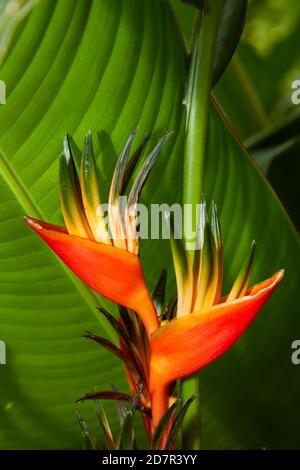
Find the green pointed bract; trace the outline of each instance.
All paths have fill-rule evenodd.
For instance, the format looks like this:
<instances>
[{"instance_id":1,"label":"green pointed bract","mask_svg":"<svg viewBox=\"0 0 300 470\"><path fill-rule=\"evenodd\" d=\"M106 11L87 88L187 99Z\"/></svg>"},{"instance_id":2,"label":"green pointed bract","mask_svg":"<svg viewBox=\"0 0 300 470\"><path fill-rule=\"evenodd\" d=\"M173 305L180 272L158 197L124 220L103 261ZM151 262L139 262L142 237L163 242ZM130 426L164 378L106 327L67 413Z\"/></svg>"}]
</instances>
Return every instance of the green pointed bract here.
<instances>
[{"instance_id":1,"label":"green pointed bract","mask_svg":"<svg viewBox=\"0 0 300 470\"><path fill-rule=\"evenodd\" d=\"M256 242L254 239L251 245L250 253L248 258L242 267L238 275L228 296L226 301L232 301L236 299L244 296L246 292L248 287L252 269L255 252L256 246Z\"/></svg>"},{"instance_id":2,"label":"green pointed bract","mask_svg":"<svg viewBox=\"0 0 300 470\"><path fill-rule=\"evenodd\" d=\"M211 210L211 230L213 238L213 260L214 270L216 278L216 284L215 295L213 303L216 304L219 302L221 296L223 275L223 246L222 241L221 230L217 212L217 208L216 204L212 201Z\"/></svg>"},{"instance_id":3,"label":"green pointed bract","mask_svg":"<svg viewBox=\"0 0 300 470\"><path fill-rule=\"evenodd\" d=\"M92 137L90 132L88 132L85 137L85 142L81 162L81 173L80 177L82 199L85 212L87 218L95 240L108 244L111 244L109 233L106 226L103 213L99 188L98 183L98 178L93 148Z\"/></svg>"},{"instance_id":4,"label":"green pointed bract","mask_svg":"<svg viewBox=\"0 0 300 470\"><path fill-rule=\"evenodd\" d=\"M206 203L203 198L200 207L198 238L199 251L195 257L194 272L198 277L196 291L194 295L195 303L194 301L193 311L199 311L200 309L208 307L218 302L220 298L222 285L223 263L223 258L221 234L217 213L216 205L212 201L211 210L211 218L209 223L207 214Z\"/></svg>"},{"instance_id":5,"label":"green pointed bract","mask_svg":"<svg viewBox=\"0 0 300 470\"><path fill-rule=\"evenodd\" d=\"M171 239L170 242L172 256L176 279L177 289L177 315L178 317L189 314L191 312L193 293L193 274L192 267L189 256L187 254L183 241L174 237L174 225L169 213L168 212L165 216L170 224Z\"/></svg>"},{"instance_id":6,"label":"green pointed bract","mask_svg":"<svg viewBox=\"0 0 300 470\"><path fill-rule=\"evenodd\" d=\"M119 200L119 196L123 191L123 187L127 164L130 153L132 142L135 137L137 131L136 129L131 132L122 152L117 162L113 176L110 191L109 202L115 203Z\"/></svg>"},{"instance_id":7,"label":"green pointed bract","mask_svg":"<svg viewBox=\"0 0 300 470\"><path fill-rule=\"evenodd\" d=\"M172 134L172 131L167 131L159 140L158 142L144 162L134 182L128 198L127 207L134 206L138 202L139 196L150 173L152 169L158 155L161 149L165 143Z\"/></svg>"},{"instance_id":8,"label":"green pointed bract","mask_svg":"<svg viewBox=\"0 0 300 470\"><path fill-rule=\"evenodd\" d=\"M131 177L133 173L141 155L150 138L150 134L146 134L143 140L128 162L123 176L123 180L122 185L120 189L121 190L120 194L124 194L128 186Z\"/></svg>"},{"instance_id":9,"label":"green pointed bract","mask_svg":"<svg viewBox=\"0 0 300 470\"><path fill-rule=\"evenodd\" d=\"M132 142L136 134L136 129L130 135L120 156L117 162L111 183L108 203L109 205L109 217L110 229L112 233L114 245L123 249L127 249L126 234L122 201L120 197L123 190L125 173L129 155L130 153Z\"/></svg>"},{"instance_id":10,"label":"green pointed bract","mask_svg":"<svg viewBox=\"0 0 300 470\"><path fill-rule=\"evenodd\" d=\"M85 215L83 204L81 196L80 186L74 161L69 141L67 134L64 138L63 147L63 153L60 157L60 187L61 205L64 218L67 229L70 234L80 236L84 238L94 238Z\"/></svg>"},{"instance_id":11,"label":"green pointed bract","mask_svg":"<svg viewBox=\"0 0 300 470\"><path fill-rule=\"evenodd\" d=\"M197 246L198 250L196 251L194 263L194 270L196 285L196 290L194 294L194 302L193 311L198 311L210 302L213 295L212 288L210 290L210 285L213 275L213 242L212 235L207 215L206 203L204 199L203 199L200 205L199 223L197 237Z\"/></svg>"},{"instance_id":12,"label":"green pointed bract","mask_svg":"<svg viewBox=\"0 0 300 470\"><path fill-rule=\"evenodd\" d=\"M154 164L161 149L165 143L172 134L172 131L167 131L159 140L158 142L144 162L132 186L131 190L129 194L127 203L126 208L125 218L126 230L126 235L128 243L128 250L137 255L139 251L139 242L138 237L136 233L136 223L137 205L140 194L154 165Z\"/></svg>"}]
</instances>

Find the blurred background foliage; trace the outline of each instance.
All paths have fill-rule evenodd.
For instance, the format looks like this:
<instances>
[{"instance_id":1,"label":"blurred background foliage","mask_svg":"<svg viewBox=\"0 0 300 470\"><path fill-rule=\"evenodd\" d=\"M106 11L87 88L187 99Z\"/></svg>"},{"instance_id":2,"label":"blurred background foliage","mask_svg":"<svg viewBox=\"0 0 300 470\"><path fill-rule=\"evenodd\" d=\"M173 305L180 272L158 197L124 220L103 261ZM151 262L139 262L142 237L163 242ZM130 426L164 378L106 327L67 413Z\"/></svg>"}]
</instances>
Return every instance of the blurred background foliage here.
<instances>
[{"instance_id":1,"label":"blurred background foliage","mask_svg":"<svg viewBox=\"0 0 300 470\"><path fill-rule=\"evenodd\" d=\"M300 161L299 157L300 143L299 137L300 125L300 105L292 104L292 82L300 78L300 56L299 52L300 36L300 2L286 2L286 0L249 0L245 26L241 40L225 73L213 91L213 95L226 116L269 180L288 212L298 231L300 227L300 217L297 205L300 195L298 181L300 174ZM188 48L195 13L195 9L182 3L181 0L171 0L183 35Z\"/></svg>"}]
</instances>

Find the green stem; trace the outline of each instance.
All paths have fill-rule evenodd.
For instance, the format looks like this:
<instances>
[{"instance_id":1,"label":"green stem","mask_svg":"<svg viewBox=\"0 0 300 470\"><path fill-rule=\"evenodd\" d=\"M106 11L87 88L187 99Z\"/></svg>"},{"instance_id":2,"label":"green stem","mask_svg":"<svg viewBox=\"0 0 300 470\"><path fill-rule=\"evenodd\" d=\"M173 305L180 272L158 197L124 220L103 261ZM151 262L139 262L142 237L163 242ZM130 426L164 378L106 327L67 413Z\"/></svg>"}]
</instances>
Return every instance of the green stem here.
<instances>
[{"instance_id":1,"label":"green stem","mask_svg":"<svg viewBox=\"0 0 300 470\"><path fill-rule=\"evenodd\" d=\"M192 209L184 212L184 234L185 242L188 242L187 249L192 262L194 259L195 252L193 246L196 239L196 233L192 235L189 231L192 227L195 233L198 219L197 206L200 202L203 189L204 167L206 151L209 107L213 73L216 40L222 7L222 0L205 0L204 5L204 10L198 13L195 24L191 63L185 102L186 106L186 133L184 159L183 200L184 208L187 203ZM182 440L183 448L194 449L200 449L200 437L201 433L199 391L199 380L197 376L183 381L181 387L183 403L194 393L198 398L187 414L183 425Z\"/></svg>"}]
</instances>

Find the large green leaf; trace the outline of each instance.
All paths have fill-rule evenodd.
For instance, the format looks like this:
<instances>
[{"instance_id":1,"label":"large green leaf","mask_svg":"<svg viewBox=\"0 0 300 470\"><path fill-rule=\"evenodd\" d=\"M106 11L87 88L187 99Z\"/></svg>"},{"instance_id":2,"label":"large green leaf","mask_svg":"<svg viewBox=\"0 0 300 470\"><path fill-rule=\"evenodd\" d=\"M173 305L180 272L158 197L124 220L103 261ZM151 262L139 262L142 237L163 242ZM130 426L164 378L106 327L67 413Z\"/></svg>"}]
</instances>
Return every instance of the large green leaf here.
<instances>
[{"instance_id":1,"label":"large green leaf","mask_svg":"<svg viewBox=\"0 0 300 470\"><path fill-rule=\"evenodd\" d=\"M80 446L80 432L75 418L73 401L94 386L106 388L109 378L117 381L119 389L125 391L122 367L107 353L80 338L84 329L104 333L94 306L100 301L74 278L24 225L21 218L25 211L53 222L61 222L57 182L57 160L64 131L71 133L79 147L88 128L94 132L95 148L104 194L107 189L116 157L131 130L138 124L140 139L147 130L158 132L167 127L176 131L161 155L144 192L144 201L169 202L180 200L182 167L184 117L181 103L184 91L185 54L181 38L165 0L43 0L23 24L0 72L0 77L7 82L8 103L0 109L1 187L0 277L1 285L0 338L7 342L7 366L0 366L0 448L74 448ZM219 448L282 447L297 446L300 438L297 389L300 384L300 377L290 360L290 347L299 326L296 285L299 277L299 246L295 232L272 191L227 127L212 103L209 122L209 149L206 164L205 192L207 198L214 197L219 207L225 242L225 276L228 289L254 237L259 242L253 280L260 280L282 266L287 270L286 279L264 311L247 333L231 351L203 372L203 426L205 446ZM153 286L163 265L170 269L171 264L167 242L147 241L142 244L142 256L149 284ZM84 404L80 411L86 421L91 420L92 410Z\"/></svg>"},{"instance_id":2,"label":"large green leaf","mask_svg":"<svg viewBox=\"0 0 300 470\"><path fill-rule=\"evenodd\" d=\"M166 171L163 199L167 197L168 183L179 192L180 180L174 184L182 138L179 134L184 67L183 47L174 22L165 5L161 1L142 2L135 0L118 1L96 0L43 0L27 20L18 39L1 69L1 79L6 80L8 93L7 105L0 108L1 228L1 291L0 336L7 344L7 365L0 368L0 444L2 448L67 448L80 446L80 431L76 422L74 400L95 385L107 388L109 379L124 383L122 368L110 355L80 337L84 330L101 331L96 312L98 299L68 273L43 244L25 227L22 217L27 212L61 224L58 185L58 159L63 135L67 130L81 147L86 129L94 130L94 140L104 194L108 187L117 153L121 150L131 130L139 125L138 140L148 131L161 132L166 126L175 130L175 135L161 156L161 165ZM90 414L87 404L81 412L88 421ZM154 178L158 178L159 169L154 171Z\"/></svg>"},{"instance_id":3,"label":"large green leaf","mask_svg":"<svg viewBox=\"0 0 300 470\"><path fill-rule=\"evenodd\" d=\"M291 142L289 147L287 146L285 151L279 152L279 154L273 158L267 173L268 179L277 193L289 214L297 230L300 231L300 218L298 202L300 198L299 178L300 172L300 160L299 156L300 146L300 138Z\"/></svg>"},{"instance_id":4,"label":"large green leaf","mask_svg":"<svg viewBox=\"0 0 300 470\"><path fill-rule=\"evenodd\" d=\"M281 201L288 212L297 230L299 231L300 225L300 216L298 206L300 188L298 183L299 175L299 155L300 143L299 130L300 114L297 108L293 113L289 113L285 119L281 121L279 125L273 126L270 130L260 132L254 135L247 141L247 145L256 161L267 176L268 180L277 193Z\"/></svg>"},{"instance_id":5,"label":"large green leaf","mask_svg":"<svg viewBox=\"0 0 300 470\"><path fill-rule=\"evenodd\" d=\"M204 443L207 447L242 448L286 448L299 446L299 436L296 426L297 417L293 423L290 418L291 413L298 414L297 405L299 381L299 373L290 360L291 343L299 331L299 307L297 297L297 279L300 270L298 237L271 188L229 131L224 122L219 119L214 109L211 114L206 181L206 193L216 200L221 212L221 221L225 243L225 276L227 288L231 285L234 273L237 273L242 260L248 251L252 239L256 239L258 243L253 275L253 281L259 281L282 266L286 269L286 277L278 290L238 344L229 351L221 360L207 368L203 373L203 393Z\"/></svg>"},{"instance_id":6,"label":"large green leaf","mask_svg":"<svg viewBox=\"0 0 300 470\"><path fill-rule=\"evenodd\" d=\"M263 60L251 46L241 41L228 67L214 91L214 95L235 128L242 138L247 138L257 132L270 126L270 120L267 112L267 108L274 98L272 86L271 88L270 83L271 77L265 72L266 67Z\"/></svg>"}]
</instances>

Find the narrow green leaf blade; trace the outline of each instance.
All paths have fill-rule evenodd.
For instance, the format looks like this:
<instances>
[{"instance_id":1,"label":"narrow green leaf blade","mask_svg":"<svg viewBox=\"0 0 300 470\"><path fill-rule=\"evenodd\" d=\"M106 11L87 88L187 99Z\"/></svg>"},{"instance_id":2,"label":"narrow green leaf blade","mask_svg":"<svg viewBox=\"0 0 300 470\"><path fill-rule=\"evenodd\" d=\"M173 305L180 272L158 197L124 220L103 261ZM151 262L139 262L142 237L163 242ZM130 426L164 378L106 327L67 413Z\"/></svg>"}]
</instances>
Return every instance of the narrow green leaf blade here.
<instances>
[{"instance_id":1,"label":"narrow green leaf blade","mask_svg":"<svg viewBox=\"0 0 300 470\"><path fill-rule=\"evenodd\" d=\"M95 400L95 409L99 424L102 430L107 448L107 449L111 450L115 450L116 449L116 445L113 436L106 414L102 405L99 401L100 400Z\"/></svg>"},{"instance_id":2,"label":"narrow green leaf blade","mask_svg":"<svg viewBox=\"0 0 300 470\"><path fill-rule=\"evenodd\" d=\"M133 419L133 415L132 411L128 411L123 423L122 427L117 443L117 449L120 450L133 450L134 440Z\"/></svg>"},{"instance_id":3,"label":"narrow green leaf blade","mask_svg":"<svg viewBox=\"0 0 300 470\"><path fill-rule=\"evenodd\" d=\"M158 445L162 438L167 428L171 418L176 409L177 406L180 400L176 400L168 409L160 421L155 431L152 443L152 449L155 449L154 450L158 448Z\"/></svg>"},{"instance_id":4,"label":"narrow green leaf blade","mask_svg":"<svg viewBox=\"0 0 300 470\"><path fill-rule=\"evenodd\" d=\"M190 406L196 398L194 395L193 396L189 398L185 404L183 406L181 410L176 417L167 439L166 445L166 449L172 449L175 442L176 437L182 425L185 416Z\"/></svg>"},{"instance_id":5,"label":"narrow green leaf blade","mask_svg":"<svg viewBox=\"0 0 300 470\"><path fill-rule=\"evenodd\" d=\"M238 44L244 27L247 7L247 0L224 0L221 19L217 37L215 56L213 80L213 87L216 85L222 76L232 57Z\"/></svg>"},{"instance_id":6,"label":"narrow green leaf blade","mask_svg":"<svg viewBox=\"0 0 300 470\"><path fill-rule=\"evenodd\" d=\"M95 450L98 448L98 444L95 437L89 429L88 426L78 411L77 409L76 411L76 416L83 436L85 440L86 448L88 450Z\"/></svg>"}]
</instances>

